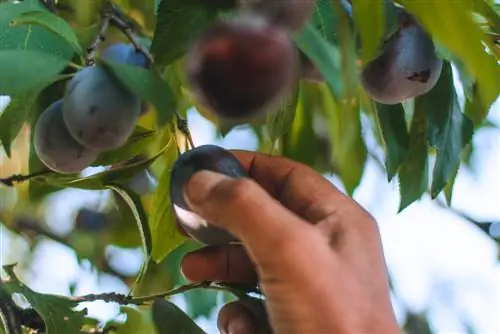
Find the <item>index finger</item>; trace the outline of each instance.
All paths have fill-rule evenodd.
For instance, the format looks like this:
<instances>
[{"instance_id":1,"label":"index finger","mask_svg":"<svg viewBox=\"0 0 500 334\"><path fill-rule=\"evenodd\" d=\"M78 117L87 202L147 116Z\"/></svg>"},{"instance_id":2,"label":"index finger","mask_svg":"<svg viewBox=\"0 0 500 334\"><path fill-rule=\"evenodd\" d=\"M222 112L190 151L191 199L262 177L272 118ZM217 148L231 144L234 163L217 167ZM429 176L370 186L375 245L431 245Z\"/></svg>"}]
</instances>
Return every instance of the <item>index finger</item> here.
<instances>
[{"instance_id":1,"label":"index finger","mask_svg":"<svg viewBox=\"0 0 500 334\"><path fill-rule=\"evenodd\" d=\"M313 169L306 165L280 156L274 156L256 152L237 150L230 150L242 164L248 172L250 177L268 192L272 196L281 202L283 205L296 214L311 222L317 222L323 219L327 216L335 213L341 208L345 206L351 206L352 202L329 181Z\"/></svg>"}]
</instances>

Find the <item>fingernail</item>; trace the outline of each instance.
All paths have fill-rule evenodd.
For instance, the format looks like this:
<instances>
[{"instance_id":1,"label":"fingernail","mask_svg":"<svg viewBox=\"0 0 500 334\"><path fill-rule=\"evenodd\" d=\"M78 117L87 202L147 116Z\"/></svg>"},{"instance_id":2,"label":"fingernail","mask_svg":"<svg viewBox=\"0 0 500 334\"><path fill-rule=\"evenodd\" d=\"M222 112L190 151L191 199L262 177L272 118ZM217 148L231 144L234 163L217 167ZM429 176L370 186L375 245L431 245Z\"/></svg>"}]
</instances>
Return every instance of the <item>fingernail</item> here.
<instances>
[{"instance_id":1,"label":"fingernail","mask_svg":"<svg viewBox=\"0 0 500 334\"><path fill-rule=\"evenodd\" d=\"M201 171L194 174L189 181L184 190L184 197L189 207L191 207L194 205L198 205L204 202L210 193L213 188L218 185L222 181L230 179L228 176L210 171Z\"/></svg>"}]
</instances>

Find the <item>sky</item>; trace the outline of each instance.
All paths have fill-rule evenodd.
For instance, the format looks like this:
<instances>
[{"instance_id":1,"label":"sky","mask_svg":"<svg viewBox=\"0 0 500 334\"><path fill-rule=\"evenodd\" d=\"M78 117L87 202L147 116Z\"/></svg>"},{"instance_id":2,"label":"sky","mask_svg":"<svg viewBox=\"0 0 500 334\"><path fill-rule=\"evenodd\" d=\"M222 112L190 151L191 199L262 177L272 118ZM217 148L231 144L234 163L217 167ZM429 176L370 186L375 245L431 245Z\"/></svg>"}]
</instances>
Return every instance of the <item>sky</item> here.
<instances>
[{"instance_id":1,"label":"sky","mask_svg":"<svg viewBox=\"0 0 500 334\"><path fill-rule=\"evenodd\" d=\"M353 197L377 219L380 227L387 264L393 278L397 296L392 299L399 320L403 321L403 310L427 311L435 333L450 334L466 333L463 323L467 322L476 334L500 333L500 266L497 259L499 251L498 246L481 231L460 217L438 206L427 196L397 215L399 200L397 182L386 182L385 174L374 161L370 159L360 185ZM452 206L478 220L491 221L500 221L500 130L486 129L478 132L474 138L477 150L473 160L473 172L463 167L459 172L456 182ZM127 293L127 288L120 280L107 275L101 276L99 280L89 268L78 267L73 251L54 242L45 241L36 249L34 266L25 280L32 289L43 293L69 294L69 282L77 278L76 295L113 291ZM71 216L82 206L92 206L103 198L96 192L69 189L49 197L48 202L51 208L46 217L48 224L62 234L71 228ZM245 129L235 129L223 139L216 139L213 126L193 110L187 117L196 145L212 143L228 148L255 150L257 146L257 139ZM28 245L20 238L2 229L0 236L0 253L5 264L22 260ZM98 302L84 305L89 308L89 315L104 321L116 317L118 310L116 305ZM120 253L117 264L134 273L140 266L142 255L140 249ZM219 304L209 319L200 318L196 320L209 334L216 333L215 319ZM500 126L500 101L492 107L489 119ZM185 308L185 300L177 296L173 301ZM329 177L334 184L341 188L338 179ZM8 252L14 245L22 251Z\"/></svg>"}]
</instances>

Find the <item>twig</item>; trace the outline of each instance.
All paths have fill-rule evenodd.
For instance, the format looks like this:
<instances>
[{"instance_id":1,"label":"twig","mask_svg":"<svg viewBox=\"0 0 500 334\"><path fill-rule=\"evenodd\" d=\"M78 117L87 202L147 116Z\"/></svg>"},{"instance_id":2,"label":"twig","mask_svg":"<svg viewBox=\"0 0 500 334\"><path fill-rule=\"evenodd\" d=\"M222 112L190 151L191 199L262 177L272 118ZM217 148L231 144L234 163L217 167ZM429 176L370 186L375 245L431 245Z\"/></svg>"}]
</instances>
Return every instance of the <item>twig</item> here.
<instances>
[{"instance_id":1,"label":"twig","mask_svg":"<svg viewBox=\"0 0 500 334\"><path fill-rule=\"evenodd\" d=\"M175 112L176 120L177 124L177 128L186 138L189 144L191 149L195 148L195 145L191 134L189 129L187 120L182 117L176 110Z\"/></svg>"},{"instance_id":2,"label":"twig","mask_svg":"<svg viewBox=\"0 0 500 334\"><path fill-rule=\"evenodd\" d=\"M85 58L86 66L91 66L95 64L95 59L98 47L106 38L106 33L109 27L111 18L112 16L112 12L109 8L105 8L103 12L100 24L99 31L94 41L91 46L86 49L87 53Z\"/></svg>"},{"instance_id":3,"label":"twig","mask_svg":"<svg viewBox=\"0 0 500 334\"><path fill-rule=\"evenodd\" d=\"M18 183L26 181L36 177L45 175L53 172L49 170L41 170L43 171L36 172L31 174L25 175L18 174L12 175L6 178L0 178L0 183L4 184L5 186L12 187L14 186L14 183Z\"/></svg>"}]
</instances>

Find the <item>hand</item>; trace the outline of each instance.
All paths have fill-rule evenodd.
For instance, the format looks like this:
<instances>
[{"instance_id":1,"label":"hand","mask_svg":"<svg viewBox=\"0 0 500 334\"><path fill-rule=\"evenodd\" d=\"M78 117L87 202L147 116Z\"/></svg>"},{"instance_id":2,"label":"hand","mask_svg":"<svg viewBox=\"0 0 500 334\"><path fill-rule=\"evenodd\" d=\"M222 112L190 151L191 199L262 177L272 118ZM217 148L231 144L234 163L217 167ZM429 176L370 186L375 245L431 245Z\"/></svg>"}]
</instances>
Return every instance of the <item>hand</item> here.
<instances>
[{"instance_id":1,"label":"hand","mask_svg":"<svg viewBox=\"0 0 500 334\"><path fill-rule=\"evenodd\" d=\"M186 198L192 210L216 226L225 228L239 239L243 244L204 248L185 255L181 265L184 275L191 281L211 280L238 283L259 284L266 298L265 307L240 301L226 305L219 314L218 325L220 332L227 334L257 333L298 334L344 333L352 334L375 333L388 334L400 332L390 303L388 281L380 238L376 223L371 216L354 201L340 192L328 181L309 167L284 158L243 151L232 151L249 171L250 179L238 179L207 171L199 172L192 177L185 189Z\"/></svg>"}]
</instances>

